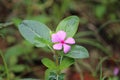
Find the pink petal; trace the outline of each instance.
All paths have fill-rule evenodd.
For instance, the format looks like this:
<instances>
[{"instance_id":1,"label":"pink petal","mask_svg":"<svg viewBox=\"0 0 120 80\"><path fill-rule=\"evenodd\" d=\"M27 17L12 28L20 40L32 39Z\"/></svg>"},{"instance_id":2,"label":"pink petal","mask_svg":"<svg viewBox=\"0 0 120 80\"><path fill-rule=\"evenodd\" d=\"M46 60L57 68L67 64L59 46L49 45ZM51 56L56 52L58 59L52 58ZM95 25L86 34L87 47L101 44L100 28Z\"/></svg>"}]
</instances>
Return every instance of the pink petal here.
<instances>
[{"instance_id":1,"label":"pink petal","mask_svg":"<svg viewBox=\"0 0 120 80\"><path fill-rule=\"evenodd\" d=\"M71 44L75 44L75 40L74 39L70 37L71 38L67 38L65 41L65 43Z\"/></svg>"},{"instance_id":2,"label":"pink petal","mask_svg":"<svg viewBox=\"0 0 120 80\"><path fill-rule=\"evenodd\" d=\"M114 72L113 72L115 76L118 75L119 71L119 68L116 67L114 70Z\"/></svg>"},{"instance_id":3,"label":"pink petal","mask_svg":"<svg viewBox=\"0 0 120 80\"><path fill-rule=\"evenodd\" d=\"M59 31L56 33L58 37L60 40L64 40L66 36L66 32L62 31Z\"/></svg>"},{"instance_id":4,"label":"pink petal","mask_svg":"<svg viewBox=\"0 0 120 80\"><path fill-rule=\"evenodd\" d=\"M64 53L65 53L69 52L71 48L72 47L66 44L63 45L64 49L63 48Z\"/></svg>"},{"instance_id":5,"label":"pink petal","mask_svg":"<svg viewBox=\"0 0 120 80\"><path fill-rule=\"evenodd\" d=\"M57 35L58 34L52 34L52 42L55 42L53 43L58 42L60 41Z\"/></svg>"},{"instance_id":6,"label":"pink petal","mask_svg":"<svg viewBox=\"0 0 120 80\"><path fill-rule=\"evenodd\" d=\"M55 50L61 50L62 48L62 44L60 43L56 44L54 44L53 47Z\"/></svg>"}]
</instances>

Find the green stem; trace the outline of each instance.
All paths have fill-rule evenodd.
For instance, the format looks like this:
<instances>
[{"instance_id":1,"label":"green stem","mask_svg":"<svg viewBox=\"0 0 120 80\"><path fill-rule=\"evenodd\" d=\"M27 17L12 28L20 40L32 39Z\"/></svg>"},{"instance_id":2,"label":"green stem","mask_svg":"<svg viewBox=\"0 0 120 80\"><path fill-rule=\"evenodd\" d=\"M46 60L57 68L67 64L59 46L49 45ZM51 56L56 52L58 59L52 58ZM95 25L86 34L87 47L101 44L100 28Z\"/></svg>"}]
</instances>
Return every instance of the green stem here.
<instances>
[{"instance_id":1,"label":"green stem","mask_svg":"<svg viewBox=\"0 0 120 80\"><path fill-rule=\"evenodd\" d=\"M7 80L10 80L9 73L6 61L5 60L2 52L0 50L0 54L3 60L3 61L5 68L7 76Z\"/></svg>"},{"instance_id":2,"label":"green stem","mask_svg":"<svg viewBox=\"0 0 120 80\"><path fill-rule=\"evenodd\" d=\"M100 80L102 80L102 74L103 76L102 71L102 65L101 63L100 74Z\"/></svg>"},{"instance_id":3,"label":"green stem","mask_svg":"<svg viewBox=\"0 0 120 80\"><path fill-rule=\"evenodd\" d=\"M58 56L49 44L48 46L53 53L54 57L55 57L56 65L58 66L59 65Z\"/></svg>"},{"instance_id":4,"label":"green stem","mask_svg":"<svg viewBox=\"0 0 120 80\"><path fill-rule=\"evenodd\" d=\"M60 80L58 79L59 75L57 73L57 80Z\"/></svg>"},{"instance_id":5,"label":"green stem","mask_svg":"<svg viewBox=\"0 0 120 80\"><path fill-rule=\"evenodd\" d=\"M52 49L50 45L48 45L49 48L53 53L54 56L56 54L54 50Z\"/></svg>"},{"instance_id":6,"label":"green stem","mask_svg":"<svg viewBox=\"0 0 120 80\"><path fill-rule=\"evenodd\" d=\"M105 76L101 79L104 80L105 80L106 76Z\"/></svg>"},{"instance_id":7,"label":"green stem","mask_svg":"<svg viewBox=\"0 0 120 80\"><path fill-rule=\"evenodd\" d=\"M0 29L7 27L13 24L13 22L10 22L6 23L0 23Z\"/></svg>"},{"instance_id":8,"label":"green stem","mask_svg":"<svg viewBox=\"0 0 120 80\"><path fill-rule=\"evenodd\" d=\"M109 24L113 23L120 22L120 19L116 20L112 20L108 21L99 27L101 28L98 29L98 33L99 32Z\"/></svg>"},{"instance_id":9,"label":"green stem","mask_svg":"<svg viewBox=\"0 0 120 80\"><path fill-rule=\"evenodd\" d=\"M63 55L61 55L60 60L60 64L61 64L63 57Z\"/></svg>"},{"instance_id":10,"label":"green stem","mask_svg":"<svg viewBox=\"0 0 120 80\"><path fill-rule=\"evenodd\" d=\"M101 59L96 68L96 71L93 73L96 74L97 74L100 69L101 71L102 63L108 59L108 57L105 57ZM97 75L95 75L95 76L96 76Z\"/></svg>"},{"instance_id":11,"label":"green stem","mask_svg":"<svg viewBox=\"0 0 120 80\"><path fill-rule=\"evenodd\" d=\"M59 64L59 59L58 55L49 44L48 46L53 53L53 54L55 58L56 65L58 68ZM60 71L59 69L57 72L57 80L58 80L59 75ZM62 57L61 55L60 63L61 63Z\"/></svg>"}]
</instances>

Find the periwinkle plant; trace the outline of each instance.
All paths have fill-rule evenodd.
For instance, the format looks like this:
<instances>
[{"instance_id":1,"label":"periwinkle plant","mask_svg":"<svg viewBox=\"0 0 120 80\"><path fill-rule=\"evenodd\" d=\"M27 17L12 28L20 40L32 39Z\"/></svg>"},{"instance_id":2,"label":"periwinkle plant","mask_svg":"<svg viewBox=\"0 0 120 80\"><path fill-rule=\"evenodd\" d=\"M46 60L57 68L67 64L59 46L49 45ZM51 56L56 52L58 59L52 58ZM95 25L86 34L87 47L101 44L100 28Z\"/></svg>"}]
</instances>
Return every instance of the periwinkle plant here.
<instances>
[{"instance_id":1,"label":"periwinkle plant","mask_svg":"<svg viewBox=\"0 0 120 80\"><path fill-rule=\"evenodd\" d=\"M69 67L73 64L74 64L75 60L75 59L88 58L89 56L87 49L79 45L76 45L73 37L77 31L79 23L79 18L76 16L71 16L62 20L58 25L56 29L56 31L52 31L44 24L40 22L31 20L24 20L19 26L19 30L23 37L31 43L35 45L36 47L40 47L42 48L47 47L52 51L53 55L54 61L53 61L48 58L44 58L42 59L42 63L48 68L45 73L45 80L64 80L66 74L62 73L63 70Z\"/></svg>"}]
</instances>

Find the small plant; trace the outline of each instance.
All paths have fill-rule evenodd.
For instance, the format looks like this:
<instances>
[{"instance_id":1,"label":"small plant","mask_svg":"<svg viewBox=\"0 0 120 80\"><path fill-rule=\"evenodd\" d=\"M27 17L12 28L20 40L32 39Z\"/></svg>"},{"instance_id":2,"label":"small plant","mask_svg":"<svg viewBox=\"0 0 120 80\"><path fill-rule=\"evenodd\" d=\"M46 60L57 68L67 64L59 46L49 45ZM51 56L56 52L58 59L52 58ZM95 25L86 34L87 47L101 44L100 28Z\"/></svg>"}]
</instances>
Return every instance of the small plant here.
<instances>
[{"instance_id":1,"label":"small plant","mask_svg":"<svg viewBox=\"0 0 120 80\"><path fill-rule=\"evenodd\" d=\"M88 58L89 56L87 49L81 46L75 44L75 41L73 37L77 31L79 23L79 18L76 16L70 16L61 21L58 25L56 29L56 31L52 31L44 24L37 21L29 20L24 20L19 26L19 30L23 37L31 43L35 45L36 47L40 47L42 48L47 47L52 51L53 55L53 60L51 60L48 58L44 58L42 59L42 63L48 68L45 73L45 80L64 80L66 74L62 73L63 70L69 67L73 64L74 64L75 60L75 59Z\"/></svg>"}]
</instances>

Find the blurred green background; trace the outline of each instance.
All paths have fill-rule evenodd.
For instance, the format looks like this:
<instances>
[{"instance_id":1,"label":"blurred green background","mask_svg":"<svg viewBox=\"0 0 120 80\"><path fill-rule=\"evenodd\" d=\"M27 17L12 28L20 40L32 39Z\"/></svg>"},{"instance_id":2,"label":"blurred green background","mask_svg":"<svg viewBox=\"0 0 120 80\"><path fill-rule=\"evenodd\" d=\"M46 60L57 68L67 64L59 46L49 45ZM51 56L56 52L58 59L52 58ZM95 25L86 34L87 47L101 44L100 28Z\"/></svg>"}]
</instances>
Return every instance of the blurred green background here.
<instances>
[{"instance_id":1,"label":"blurred green background","mask_svg":"<svg viewBox=\"0 0 120 80\"><path fill-rule=\"evenodd\" d=\"M52 56L50 51L46 48L43 49L34 47L33 45L23 39L18 30L18 25L21 21L26 19L31 20L35 20L39 21L48 25L50 29L54 31L59 22L64 18L69 16L71 15L75 15L79 17L80 19L79 29L74 37L77 43L77 44L85 46L88 49L90 56L88 59L84 59L78 60L77 61L79 64L77 69L74 65L72 67L65 71L67 75L66 76L66 80L99 80L102 71L102 76L107 78L104 80L119 80L120 78L120 72L116 75L114 75L114 69L117 68L120 70L120 16L120 1L118 0L0 0L0 49L3 53L9 67L11 80L18 80L21 78L39 78L44 80L44 72L46 68L46 67L42 65L41 60L43 57L47 57L51 58ZM2 58L0 58L0 77L4 80L6 77L4 66L2 60ZM102 66L102 70L101 69Z\"/></svg>"}]
</instances>

